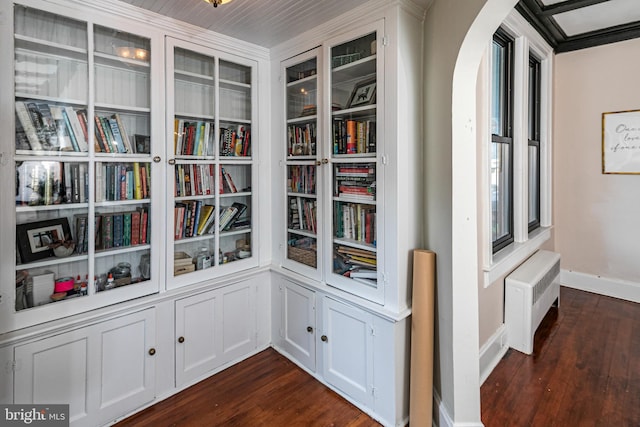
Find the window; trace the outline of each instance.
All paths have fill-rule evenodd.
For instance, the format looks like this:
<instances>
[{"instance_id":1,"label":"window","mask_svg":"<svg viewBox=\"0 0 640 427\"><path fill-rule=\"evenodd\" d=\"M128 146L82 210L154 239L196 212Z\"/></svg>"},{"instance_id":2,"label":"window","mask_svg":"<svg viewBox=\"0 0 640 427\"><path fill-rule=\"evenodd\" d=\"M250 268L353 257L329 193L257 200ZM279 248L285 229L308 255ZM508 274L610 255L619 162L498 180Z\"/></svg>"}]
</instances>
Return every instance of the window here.
<instances>
[{"instance_id":1,"label":"window","mask_svg":"<svg viewBox=\"0 0 640 427\"><path fill-rule=\"evenodd\" d=\"M482 258L485 287L504 282L504 277L542 246L551 236L552 201L551 180L551 114L552 87L550 83L554 58L553 49L517 11L513 10L488 42L486 59L480 71L479 93L484 101L484 107L481 111L479 140L483 160L481 168L482 196L480 201L482 212Z\"/></svg>"},{"instance_id":2,"label":"window","mask_svg":"<svg viewBox=\"0 0 640 427\"><path fill-rule=\"evenodd\" d=\"M493 37L492 51L493 57L491 75L492 82L491 99L491 138L490 161L492 243L494 253L513 242L513 97L513 39L509 38L504 32L498 31Z\"/></svg>"},{"instance_id":3,"label":"window","mask_svg":"<svg viewBox=\"0 0 640 427\"><path fill-rule=\"evenodd\" d=\"M541 63L531 54L529 60L528 87L528 150L527 154L528 166L528 229L529 233L540 227L540 126L541 104Z\"/></svg>"}]
</instances>

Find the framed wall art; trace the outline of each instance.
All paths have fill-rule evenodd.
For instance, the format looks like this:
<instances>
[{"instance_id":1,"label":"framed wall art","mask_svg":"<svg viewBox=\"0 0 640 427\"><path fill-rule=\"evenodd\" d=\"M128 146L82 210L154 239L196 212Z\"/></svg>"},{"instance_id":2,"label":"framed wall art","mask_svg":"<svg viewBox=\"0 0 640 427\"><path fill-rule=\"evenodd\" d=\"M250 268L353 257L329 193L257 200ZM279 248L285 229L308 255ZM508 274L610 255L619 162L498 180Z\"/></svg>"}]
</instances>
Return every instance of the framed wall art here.
<instances>
[{"instance_id":1,"label":"framed wall art","mask_svg":"<svg viewBox=\"0 0 640 427\"><path fill-rule=\"evenodd\" d=\"M608 112L602 114L602 173L607 174L640 174L640 110L629 110L631 111Z\"/></svg>"}]
</instances>

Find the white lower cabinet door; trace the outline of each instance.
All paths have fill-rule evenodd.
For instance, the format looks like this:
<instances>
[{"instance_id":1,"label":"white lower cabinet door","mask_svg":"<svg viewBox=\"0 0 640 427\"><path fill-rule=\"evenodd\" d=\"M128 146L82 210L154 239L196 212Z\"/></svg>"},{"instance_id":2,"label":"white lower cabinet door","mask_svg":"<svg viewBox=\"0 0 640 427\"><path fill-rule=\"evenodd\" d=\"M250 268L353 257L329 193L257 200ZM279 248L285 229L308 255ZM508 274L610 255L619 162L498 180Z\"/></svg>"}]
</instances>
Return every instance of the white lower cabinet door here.
<instances>
[{"instance_id":1,"label":"white lower cabinet door","mask_svg":"<svg viewBox=\"0 0 640 427\"><path fill-rule=\"evenodd\" d=\"M87 327L79 329L15 347L14 354L16 366L14 376L14 401L18 404L69 404L70 425L90 425L89 408L90 367L91 363L89 358L90 332Z\"/></svg>"},{"instance_id":2,"label":"white lower cabinet door","mask_svg":"<svg viewBox=\"0 0 640 427\"><path fill-rule=\"evenodd\" d=\"M211 291L178 300L176 302L176 386L180 387L202 376L222 363L222 321L221 297L218 291Z\"/></svg>"},{"instance_id":3,"label":"white lower cabinet door","mask_svg":"<svg viewBox=\"0 0 640 427\"><path fill-rule=\"evenodd\" d=\"M316 366L315 321L315 292L286 280L282 280L280 287L282 306L282 313L280 334L283 340L282 345L283 349L287 352L301 364L310 370L315 372Z\"/></svg>"},{"instance_id":4,"label":"white lower cabinet door","mask_svg":"<svg viewBox=\"0 0 640 427\"><path fill-rule=\"evenodd\" d=\"M243 357L256 348L255 285L250 281L234 284L210 291L177 300L176 307L176 386L180 387L202 377L209 372L227 363Z\"/></svg>"},{"instance_id":5,"label":"white lower cabinet door","mask_svg":"<svg viewBox=\"0 0 640 427\"><path fill-rule=\"evenodd\" d=\"M16 369L14 374L15 394L15 403L32 404L69 404L69 418L71 426L92 426L104 424L125 415L155 398L155 358L151 353L155 354L155 310L152 308L14 347Z\"/></svg>"},{"instance_id":6,"label":"white lower cabinet door","mask_svg":"<svg viewBox=\"0 0 640 427\"><path fill-rule=\"evenodd\" d=\"M323 360L323 377L327 382L368 407L373 408L373 315L354 306L349 305L325 296L323 300L322 320L323 330L321 335Z\"/></svg>"},{"instance_id":7,"label":"white lower cabinet door","mask_svg":"<svg viewBox=\"0 0 640 427\"><path fill-rule=\"evenodd\" d=\"M248 281L224 287L218 290L222 303L222 363L226 363L234 361L244 357L256 348L256 331L255 300L256 290L251 281Z\"/></svg>"},{"instance_id":8,"label":"white lower cabinet door","mask_svg":"<svg viewBox=\"0 0 640 427\"><path fill-rule=\"evenodd\" d=\"M95 325L97 332L97 352L94 360L100 361L98 408L98 420L100 424L108 422L127 414L151 401L155 398L155 309L148 309L143 311L135 313Z\"/></svg>"}]
</instances>

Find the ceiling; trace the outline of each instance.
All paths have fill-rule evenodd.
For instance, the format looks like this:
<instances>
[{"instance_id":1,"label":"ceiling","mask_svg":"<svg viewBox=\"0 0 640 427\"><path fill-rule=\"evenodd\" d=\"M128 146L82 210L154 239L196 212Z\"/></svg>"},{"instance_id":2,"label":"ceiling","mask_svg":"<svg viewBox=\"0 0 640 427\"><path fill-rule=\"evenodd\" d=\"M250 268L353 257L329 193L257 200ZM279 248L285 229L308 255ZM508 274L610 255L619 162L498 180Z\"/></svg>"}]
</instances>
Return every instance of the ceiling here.
<instances>
[{"instance_id":1,"label":"ceiling","mask_svg":"<svg viewBox=\"0 0 640 427\"><path fill-rule=\"evenodd\" d=\"M377 0L236 0L215 8L201 0L119 0L126 3L187 23L267 48L271 48L304 32L368 2L380 4ZM559 53L640 37L640 0L520 0L516 8L553 47ZM427 7L431 0L413 0L418 6Z\"/></svg>"},{"instance_id":2,"label":"ceiling","mask_svg":"<svg viewBox=\"0 0 640 427\"><path fill-rule=\"evenodd\" d=\"M215 8L201 0L119 0L150 11L267 48L271 48L322 23L326 22L352 9L368 2L369 0L236 0Z\"/></svg>"},{"instance_id":3,"label":"ceiling","mask_svg":"<svg viewBox=\"0 0 640 427\"><path fill-rule=\"evenodd\" d=\"M520 0L516 8L552 46L557 53L566 52L640 37L640 0Z\"/></svg>"}]
</instances>

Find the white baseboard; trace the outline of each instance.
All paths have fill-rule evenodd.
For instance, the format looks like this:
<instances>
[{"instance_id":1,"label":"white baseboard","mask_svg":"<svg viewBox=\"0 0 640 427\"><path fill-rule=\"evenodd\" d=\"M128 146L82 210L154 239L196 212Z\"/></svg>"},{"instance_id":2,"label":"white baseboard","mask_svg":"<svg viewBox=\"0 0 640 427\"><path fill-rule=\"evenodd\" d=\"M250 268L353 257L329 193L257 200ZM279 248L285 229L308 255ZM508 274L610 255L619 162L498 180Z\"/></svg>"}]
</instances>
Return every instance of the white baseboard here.
<instances>
[{"instance_id":1,"label":"white baseboard","mask_svg":"<svg viewBox=\"0 0 640 427\"><path fill-rule=\"evenodd\" d=\"M634 302L640 302L640 283L618 279L604 277L562 269L560 277L561 285L572 288L617 298Z\"/></svg>"},{"instance_id":2,"label":"white baseboard","mask_svg":"<svg viewBox=\"0 0 640 427\"><path fill-rule=\"evenodd\" d=\"M482 385L497 365L508 350L506 325L502 324L487 341L480 350L479 364L480 372L480 384Z\"/></svg>"},{"instance_id":3,"label":"white baseboard","mask_svg":"<svg viewBox=\"0 0 640 427\"><path fill-rule=\"evenodd\" d=\"M433 414L437 417L432 420L432 425L435 427L483 427L483 424L480 422L475 423L465 422L461 422L457 423L453 421L450 415L448 410L443 403L439 395L435 389L433 391L433 402L434 408L437 408L437 413Z\"/></svg>"},{"instance_id":4,"label":"white baseboard","mask_svg":"<svg viewBox=\"0 0 640 427\"><path fill-rule=\"evenodd\" d=\"M433 407L437 408L437 412L433 414L437 417L433 419L432 424L435 427L453 427L454 425L448 410L443 403L441 398L436 390L434 388L433 393Z\"/></svg>"}]
</instances>

